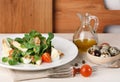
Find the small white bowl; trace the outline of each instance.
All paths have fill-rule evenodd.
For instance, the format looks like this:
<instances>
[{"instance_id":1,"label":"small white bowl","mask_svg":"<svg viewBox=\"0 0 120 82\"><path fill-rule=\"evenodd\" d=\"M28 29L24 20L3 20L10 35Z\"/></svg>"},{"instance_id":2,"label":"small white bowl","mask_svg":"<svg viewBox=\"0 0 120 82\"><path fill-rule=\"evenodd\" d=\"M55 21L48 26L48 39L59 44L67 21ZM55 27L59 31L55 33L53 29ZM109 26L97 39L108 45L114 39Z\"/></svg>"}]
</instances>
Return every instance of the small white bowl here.
<instances>
[{"instance_id":1,"label":"small white bowl","mask_svg":"<svg viewBox=\"0 0 120 82\"><path fill-rule=\"evenodd\" d=\"M106 64L114 61L120 59L120 54L117 55L112 57L106 57L106 58L94 56L90 54L87 52L87 57L88 61L89 61L95 64Z\"/></svg>"}]
</instances>

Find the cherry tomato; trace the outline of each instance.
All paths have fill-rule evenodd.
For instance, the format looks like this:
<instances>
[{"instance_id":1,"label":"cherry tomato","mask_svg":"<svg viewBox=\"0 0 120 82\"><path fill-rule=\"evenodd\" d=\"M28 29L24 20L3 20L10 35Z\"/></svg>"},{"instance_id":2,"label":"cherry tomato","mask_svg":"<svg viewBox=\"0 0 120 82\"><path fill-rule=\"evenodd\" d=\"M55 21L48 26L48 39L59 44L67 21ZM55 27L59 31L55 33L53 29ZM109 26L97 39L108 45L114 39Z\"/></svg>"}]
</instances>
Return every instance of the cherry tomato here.
<instances>
[{"instance_id":1,"label":"cherry tomato","mask_svg":"<svg viewBox=\"0 0 120 82\"><path fill-rule=\"evenodd\" d=\"M85 77L89 77L92 73L92 69L90 65L86 64L84 64L81 68L80 70L80 74Z\"/></svg>"},{"instance_id":2,"label":"cherry tomato","mask_svg":"<svg viewBox=\"0 0 120 82\"><path fill-rule=\"evenodd\" d=\"M45 62L50 63L51 61L51 57L49 53L45 52L42 56L42 61Z\"/></svg>"}]
</instances>

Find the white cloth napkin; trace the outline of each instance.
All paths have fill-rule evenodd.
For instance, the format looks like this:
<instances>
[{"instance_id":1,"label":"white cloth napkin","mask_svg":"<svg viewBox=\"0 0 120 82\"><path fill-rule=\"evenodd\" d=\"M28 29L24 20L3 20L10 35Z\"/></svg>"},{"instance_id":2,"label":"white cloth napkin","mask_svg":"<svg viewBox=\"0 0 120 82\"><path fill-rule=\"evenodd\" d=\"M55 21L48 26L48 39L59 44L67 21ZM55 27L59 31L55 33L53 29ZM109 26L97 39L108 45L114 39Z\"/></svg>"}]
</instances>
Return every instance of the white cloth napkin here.
<instances>
[{"instance_id":1,"label":"white cloth napkin","mask_svg":"<svg viewBox=\"0 0 120 82\"><path fill-rule=\"evenodd\" d=\"M41 70L35 71L26 71L20 70L22 71L18 70L14 70L1 67L0 68L0 82L17 82L29 80L41 79L41 78L46 76L52 73L54 69L50 68L52 69ZM64 68L62 67L67 68L71 66L71 65L72 64L68 64L64 65L56 68Z\"/></svg>"},{"instance_id":2,"label":"white cloth napkin","mask_svg":"<svg viewBox=\"0 0 120 82\"><path fill-rule=\"evenodd\" d=\"M5 68L0 67L0 81L3 82L14 82L14 79L13 78L10 70Z\"/></svg>"},{"instance_id":3,"label":"white cloth napkin","mask_svg":"<svg viewBox=\"0 0 120 82\"><path fill-rule=\"evenodd\" d=\"M8 69L0 67L0 81L5 82L17 82L27 80L31 79L30 80L43 77L49 75L51 73L51 69L47 70L33 71L21 71Z\"/></svg>"}]
</instances>

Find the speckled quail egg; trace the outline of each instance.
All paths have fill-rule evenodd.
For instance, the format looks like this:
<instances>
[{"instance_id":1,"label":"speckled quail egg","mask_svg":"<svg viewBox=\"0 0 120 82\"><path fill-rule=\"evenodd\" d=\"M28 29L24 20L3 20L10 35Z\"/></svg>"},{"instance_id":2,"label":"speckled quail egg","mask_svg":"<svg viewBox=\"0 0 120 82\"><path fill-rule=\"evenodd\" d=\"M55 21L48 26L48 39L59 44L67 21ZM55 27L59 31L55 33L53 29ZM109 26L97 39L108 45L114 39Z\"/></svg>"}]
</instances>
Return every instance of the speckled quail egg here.
<instances>
[{"instance_id":1,"label":"speckled quail egg","mask_svg":"<svg viewBox=\"0 0 120 82\"><path fill-rule=\"evenodd\" d=\"M102 53L100 57L106 58L107 57L111 57L110 53L108 52L104 53Z\"/></svg>"},{"instance_id":2,"label":"speckled quail egg","mask_svg":"<svg viewBox=\"0 0 120 82\"><path fill-rule=\"evenodd\" d=\"M90 48L88 49L88 53L90 53L92 55L100 57L110 57L115 56L120 53L120 50L119 50L115 47L110 46L108 43L102 43L100 46L94 45Z\"/></svg>"},{"instance_id":3,"label":"speckled quail egg","mask_svg":"<svg viewBox=\"0 0 120 82\"><path fill-rule=\"evenodd\" d=\"M103 48L101 49L100 50L101 54L107 53L108 51L109 50Z\"/></svg>"},{"instance_id":4,"label":"speckled quail egg","mask_svg":"<svg viewBox=\"0 0 120 82\"><path fill-rule=\"evenodd\" d=\"M99 50L95 50L94 53L94 55L100 57L101 56L101 52Z\"/></svg>"},{"instance_id":5,"label":"speckled quail egg","mask_svg":"<svg viewBox=\"0 0 120 82\"><path fill-rule=\"evenodd\" d=\"M120 51L115 47L111 47L110 46L109 51L112 57L113 56L114 56L120 53Z\"/></svg>"},{"instance_id":6,"label":"speckled quail egg","mask_svg":"<svg viewBox=\"0 0 120 82\"><path fill-rule=\"evenodd\" d=\"M97 50L99 50L99 47L96 45L91 46L93 47L89 47L91 48L87 51L91 54L94 55L94 51Z\"/></svg>"},{"instance_id":7,"label":"speckled quail egg","mask_svg":"<svg viewBox=\"0 0 120 82\"><path fill-rule=\"evenodd\" d=\"M111 55L108 51L108 49L105 49L103 48L99 51L101 52L101 56L99 57L111 57Z\"/></svg>"},{"instance_id":8,"label":"speckled quail egg","mask_svg":"<svg viewBox=\"0 0 120 82\"><path fill-rule=\"evenodd\" d=\"M110 46L106 45L102 45L102 49L107 49L105 50L109 49Z\"/></svg>"}]
</instances>

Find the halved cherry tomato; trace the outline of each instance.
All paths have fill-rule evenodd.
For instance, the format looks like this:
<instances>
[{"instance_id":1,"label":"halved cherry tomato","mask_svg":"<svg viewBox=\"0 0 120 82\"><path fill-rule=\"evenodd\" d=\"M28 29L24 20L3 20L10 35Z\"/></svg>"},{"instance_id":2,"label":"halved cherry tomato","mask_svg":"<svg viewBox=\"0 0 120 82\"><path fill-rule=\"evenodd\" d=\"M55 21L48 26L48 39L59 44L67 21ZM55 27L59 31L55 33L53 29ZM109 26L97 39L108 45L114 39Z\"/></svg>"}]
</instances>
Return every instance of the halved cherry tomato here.
<instances>
[{"instance_id":1,"label":"halved cherry tomato","mask_svg":"<svg viewBox=\"0 0 120 82\"><path fill-rule=\"evenodd\" d=\"M86 64L84 64L81 68L80 70L80 74L85 77L89 77L92 73L92 69L90 65Z\"/></svg>"},{"instance_id":2,"label":"halved cherry tomato","mask_svg":"<svg viewBox=\"0 0 120 82\"><path fill-rule=\"evenodd\" d=\"M45 52L42 56L42 61L45 62L50 63L51 62L51 58L50 53Z\"/></svg>"}]
</instances>

